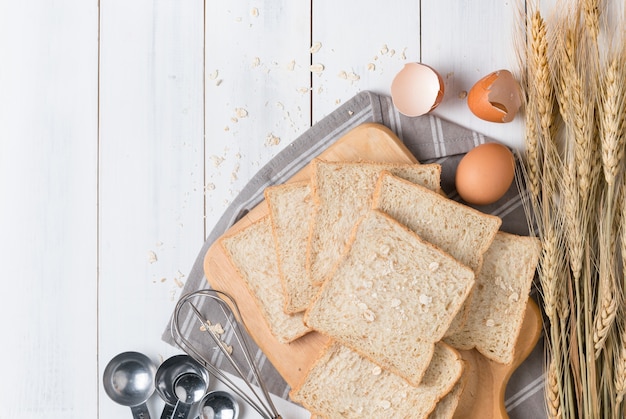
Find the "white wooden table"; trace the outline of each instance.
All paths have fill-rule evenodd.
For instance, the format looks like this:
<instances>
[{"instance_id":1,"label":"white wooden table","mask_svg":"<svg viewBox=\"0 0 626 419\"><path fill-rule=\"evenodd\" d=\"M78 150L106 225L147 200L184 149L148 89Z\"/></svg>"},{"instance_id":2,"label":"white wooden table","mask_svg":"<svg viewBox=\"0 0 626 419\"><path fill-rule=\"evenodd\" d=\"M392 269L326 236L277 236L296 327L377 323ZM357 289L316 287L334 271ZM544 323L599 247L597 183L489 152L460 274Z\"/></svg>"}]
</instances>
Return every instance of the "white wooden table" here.
<instances>
[{"instance_id":1,"label":"white wooden table","mask_svg":"<svg viewBox=\"0 0 626 419\"><path fill-rule=\"evenodd\" d=\"M421 61L435 67L445 79L446 95L436 114L517 147L522 145L522 122L499 125L480 121L469 112L463 95L480 77L500 68L517 69L513 41L516 0L404 0L400 1L186 0L0 0L0 226L3 287L0 308L2 331L2 387L0 393L0 418L130 418L130 411L108 399L101 386L101 374L108 360L121 351L141 350L157 362L179 352L159 339L207 232L242 187L260 167L305 130L361 90L388 94L391 80L406 62ZM285 417L306 418L308 414L296 406L283 407ZM152 400L153 417L160 415L160 401ZM323 64L322 73L311 73L311 64Z\"/></svg>"}]
</instances>

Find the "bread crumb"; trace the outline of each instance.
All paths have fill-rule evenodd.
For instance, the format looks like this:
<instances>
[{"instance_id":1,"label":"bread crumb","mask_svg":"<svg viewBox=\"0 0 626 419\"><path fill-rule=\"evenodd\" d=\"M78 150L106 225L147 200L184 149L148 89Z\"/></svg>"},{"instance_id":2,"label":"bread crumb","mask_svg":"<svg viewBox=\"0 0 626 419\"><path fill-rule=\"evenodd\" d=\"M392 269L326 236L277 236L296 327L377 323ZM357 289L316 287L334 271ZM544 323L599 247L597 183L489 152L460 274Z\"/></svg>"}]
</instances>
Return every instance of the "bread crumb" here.
<instances>
[{"instance_id":1,"label":"bread crumb","mask_svg":"<svg viewBox=\"0 0 626 419\"><path fill-rule=\"evenodd\" d=\"M325 69L324 65L320 63L315 63L317 64L312 64L310 67L310 71L313 73L317 74L321 74L324 70Z\"/></svg>"},{"instance_id":2,"label":"bread crumb","mask_svg":"<svg viewBox=\"0 0 626 419\"><path fill-rule=\"evenodd\" d=\"M259 16L259 12L258 8L254 7L253 7L250 12L251 16L253 17L257 17Z\"/></svg>"},{"instance_id":3,"label":"bread crumb","mask_svg":"<svg viewBox=\"0 0 626 419\"><path fill-rule=\"evenodd\" d=\"M164 277L160 279L161 284L162 283L166 281L168 279Z\"/></svg>"},{"instance_id":4,"label":"bread crumb","mask_svg":"<svg viewBox=\"0 0 626 419\"><path fill-rule=\"evenodd\" d=\"M371 71L375 71L376 67L376 65L375 64L370 62L370 63L367 64L367 70Z\"/></svg>"},{"instance_id":5,"label":"bread crumb","mask_svg":"<svg viewBox=\"0 0 626 419\"><path fill-rule=\"evenodd\" d=\"M378 376L379 375L382 373L382 368L380 366L376 365L371 370L372 375Z\"/></svg>"},{"instance_id":6,"label":"bread crumb","mask_svg":"<svg viewBox=\"0 0 626 419\"><path fill-rule=\"evenodd\" d=\"M310 49L310 53L312 53L313 54L318 52L321 48L322 44L320 42L317 42L313 43Z\"/></svg>"},{"instance_id":7,"label":"bread crumb","mask_svg":"<svg viewBox=\"0 0 626 419\"><path fill-rule=\"evenodd\" d=\"M431 272L436 272L438 270L439 266L440 265L436 262L431 262L428 267Z\"/></svg>"},{"instance_id":8,"label":"bread crumb","mask_svg":"<svg viewBox=\"0 0 626 419\"><path fill-rule=\"evenodd\" d=\"M295 60L291 60L288 64L287 66L287 70L289 71L293 71L295 67Z\"/></svg>"},{"instance_id":9,"label":"bread crumb","mask_svg":"<svg viewBox=\"0 0 626 419\"><path fill-rule=\"evenodd\" d=\"M261 62L259 57L254 57L252 61L252 67L256 67L260 66L260 64Z\"/></svg>"},{"instance_id":10,"label":"bread crumb","mask_svg":"<svg viewBox=\"0 0 626 419\"><path fill-rule=\"evenodd\" d=\"M278 137L271 133L269 133L266 137L265 142L266 143L264 143L266 147L279 145L281 141L280 137Z\"/></svg>"},{"instance_id":11,"label":"bread crumb","mask_svg":"<svg viewBox=\"0 0 626 419\"><path fill-rule=\"evenodd\" d=\"M153 263L157 262L157 256L155 252L153 251L148 251L148 262L152 264Z\"/></svg>"},{"instance_id":12,"label":"bread crumb","mask_svg":"<svg viewBox=\"0 0 626 419\"><path fill-rule=\"evenodd\" d=\"M460 99L465 99L467 97L468 93L467 91L463 90L459 92L458 97Z\"/></svg>"},{"instance_id":13,"label":"bread crumb","mask_svg":"<svg viewBox=\"0 0 626 419\"><path fill-rule=\"evenodd\" d=\"M246 109L242 108L236 108L235 111L236 114L239 119L245 118L248 116L248 112Z\"/></svg>"}]
</instances>

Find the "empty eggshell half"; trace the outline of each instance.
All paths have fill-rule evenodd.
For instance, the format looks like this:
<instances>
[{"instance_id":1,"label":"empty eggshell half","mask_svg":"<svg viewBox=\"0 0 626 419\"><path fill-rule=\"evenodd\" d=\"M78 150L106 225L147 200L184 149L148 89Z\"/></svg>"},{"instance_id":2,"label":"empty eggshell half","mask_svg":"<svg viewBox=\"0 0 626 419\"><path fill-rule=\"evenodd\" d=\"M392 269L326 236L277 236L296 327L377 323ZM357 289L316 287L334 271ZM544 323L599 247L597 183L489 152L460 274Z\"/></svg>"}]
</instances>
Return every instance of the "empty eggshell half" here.
<instances>
[{"instance_id":1,"label":"empty eggshell half","mask_svg":"<svg viewBox=\"0 0 626 419\"><path fill-rule=\"evenodd\" d=\"M512 74L507 70L498 70L482 78L470 89L467 99L468 106L474 115L484 120L492 122L503 123L512 121L517 113L521 105L521 94L519 85Z\"/></svg>"},{"instance_id":2,"label":"empty eggshell half","mask_svg":"<svg viewBox=\"0 0 626 419\"><path fill-rule=\"evenodd\" d=\"M391 93L393 104L400 113L410 117L419 116L427 113L437 107L443 98L444 92L444 85L443 80L437 71L426 65L419 63L407 63L395 77L391 85Z\"/></svg>"}]
</instances>

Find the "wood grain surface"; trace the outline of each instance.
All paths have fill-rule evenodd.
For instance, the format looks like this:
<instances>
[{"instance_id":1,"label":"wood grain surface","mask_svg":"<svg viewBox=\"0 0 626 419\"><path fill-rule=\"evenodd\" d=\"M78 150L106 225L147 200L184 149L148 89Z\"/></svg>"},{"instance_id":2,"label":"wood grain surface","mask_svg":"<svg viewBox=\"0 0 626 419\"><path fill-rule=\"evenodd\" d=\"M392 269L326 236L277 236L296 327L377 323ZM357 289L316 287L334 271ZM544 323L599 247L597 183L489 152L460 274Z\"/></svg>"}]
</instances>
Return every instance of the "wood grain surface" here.
<instances>
[{"instance_id":1,"label":"wood grain surface","mask_svg":"<svg viewBox=\"0 0 626 419\"><path fill-rule=\"evenodd\" d=\"M204 263L205 275L213 288L227 292L234 297L242 313L243 318L254 339L289 385L294 386L302 379L308 368L319 356L321 351L329 339L315 332L288 344L279 343L272 335L243 280L237 273L220 245L216 242L207 252ZM507 417L504 407L504 393L507 382L513 372L528 355L537 342L541 331L541 320L537 306L532 301L528 304L526 316L516 348L515 361L510 365L502 365L488 360L474 350L461 352L468 369L468 380L462 401L459 418L503 418ZM364 124L352 130L325 151L320 157L330 161L369 161L403 163L411 163L417 161L392 132L378 124ZM267 204L262 202L224 234L230 235L248 226L255 221L268 214ZM310 177L310 164L291 178L290 182L305 180Z\"/></svg>"}]
</instances>

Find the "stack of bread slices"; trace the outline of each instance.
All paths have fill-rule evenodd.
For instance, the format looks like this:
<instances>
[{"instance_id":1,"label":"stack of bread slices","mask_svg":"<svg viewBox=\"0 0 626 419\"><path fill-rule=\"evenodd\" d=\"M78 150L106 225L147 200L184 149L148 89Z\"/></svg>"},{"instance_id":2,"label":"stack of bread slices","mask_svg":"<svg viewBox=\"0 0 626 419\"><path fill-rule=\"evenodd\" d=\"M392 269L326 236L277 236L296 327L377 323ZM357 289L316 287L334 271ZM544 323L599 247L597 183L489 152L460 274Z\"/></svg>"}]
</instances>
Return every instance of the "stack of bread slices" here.
<instances>
[{"instance_id":1,"label":"stack of bread slices","mask_svg":"<svg viewBox=\"0 0 626 419\"><path fill-rule=\"evenodd\" d=\"M457 350L476 348L482 355L498 363L511 364L540 250L539 240L500 232L501 220L451 200L440 192L441 167L436 164L401 164L358 162L331 162L314 159L310 181L272 186L264 191L270 214L243 229L219 241L253 296L274 337L286 344L313 330L330 337L330 342L289 396L319 417L332 418L394 417L401 418L452 418L464 388L464 364Z\"/></svg>"}]
</instances>

